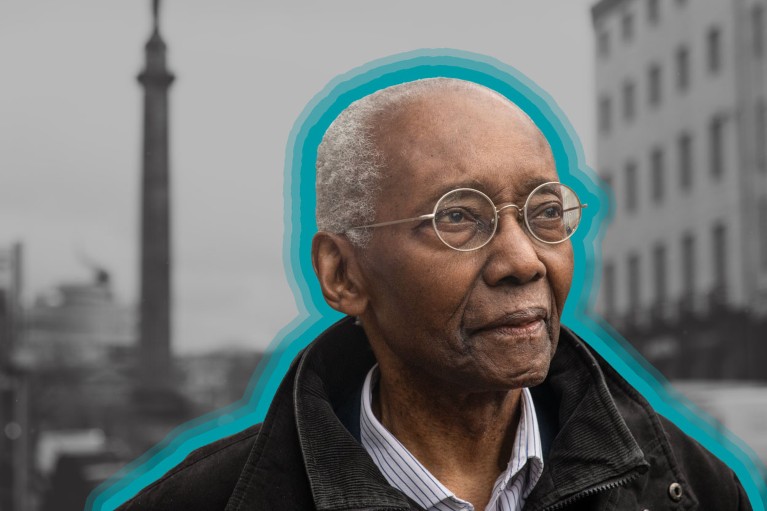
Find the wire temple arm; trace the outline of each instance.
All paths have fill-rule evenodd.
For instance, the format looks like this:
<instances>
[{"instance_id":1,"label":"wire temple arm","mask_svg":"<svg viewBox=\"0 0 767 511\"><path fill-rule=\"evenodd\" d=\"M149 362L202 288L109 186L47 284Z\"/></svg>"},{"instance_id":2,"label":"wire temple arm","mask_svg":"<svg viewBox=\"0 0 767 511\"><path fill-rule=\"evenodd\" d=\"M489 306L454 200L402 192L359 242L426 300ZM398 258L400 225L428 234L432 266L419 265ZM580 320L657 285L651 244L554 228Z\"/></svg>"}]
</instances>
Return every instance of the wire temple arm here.
<instances>
[{"instance_id":1,"label":"wire temple arm","mask_svg":"<svg viewBox=\"0 0 767 511\"><path fill-rule=\"evenodd\" d=\"M426 214L421 216L398 220L365 225L361 226L357 226L348 228L347 231L356 229L371 228L386 226L410 222L418 220L420 221L427 220L434 218L435 214Z\"/></svg>"}]
</instances>

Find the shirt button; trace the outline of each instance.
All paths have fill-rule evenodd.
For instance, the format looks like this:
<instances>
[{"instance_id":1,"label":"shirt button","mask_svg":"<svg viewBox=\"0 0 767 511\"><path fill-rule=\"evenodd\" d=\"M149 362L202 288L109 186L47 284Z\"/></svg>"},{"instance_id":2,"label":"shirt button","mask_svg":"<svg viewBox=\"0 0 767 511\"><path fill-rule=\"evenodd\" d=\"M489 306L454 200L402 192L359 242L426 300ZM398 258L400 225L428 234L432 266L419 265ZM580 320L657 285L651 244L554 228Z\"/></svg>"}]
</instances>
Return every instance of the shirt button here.
<instances>
[{"instance_id":1,"label":"shirt button","mask_svg":"<svg viewBox=\"0 0 767 511\"><path fill-rule=\"evenodd\" d=\"M673 501L678 502L681 500L683 493L682 487L679 483L675 482L669 486L668 491L669 496Z\"/></svg>"}]
</instances>

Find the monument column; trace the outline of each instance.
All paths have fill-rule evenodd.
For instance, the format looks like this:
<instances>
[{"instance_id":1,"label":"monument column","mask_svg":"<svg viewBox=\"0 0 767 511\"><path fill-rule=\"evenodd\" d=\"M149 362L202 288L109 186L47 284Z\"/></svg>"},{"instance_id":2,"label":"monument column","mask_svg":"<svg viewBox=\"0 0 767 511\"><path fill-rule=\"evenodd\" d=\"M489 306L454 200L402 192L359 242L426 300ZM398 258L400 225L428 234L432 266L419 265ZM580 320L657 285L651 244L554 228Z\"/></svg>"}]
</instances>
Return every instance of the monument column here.
<instances>
[{"instance_id":1,"label":"monument column","mask_svg":"<svg viewBox=\"0 0 767 511\"><path fill-rule=\"evenodd\" d=\"M165 390L170 386L171 368L171 270L170 193L169 154L168 90L174 79L174 75L168 71L166 64L166 46L159 32L159 0L153 0L153 28L151 36L145 46L145 68L137 77L144 91L144 107L141 224L141 279L139 379L142 390L152 392Z\"/></svg>"}]
</instances>

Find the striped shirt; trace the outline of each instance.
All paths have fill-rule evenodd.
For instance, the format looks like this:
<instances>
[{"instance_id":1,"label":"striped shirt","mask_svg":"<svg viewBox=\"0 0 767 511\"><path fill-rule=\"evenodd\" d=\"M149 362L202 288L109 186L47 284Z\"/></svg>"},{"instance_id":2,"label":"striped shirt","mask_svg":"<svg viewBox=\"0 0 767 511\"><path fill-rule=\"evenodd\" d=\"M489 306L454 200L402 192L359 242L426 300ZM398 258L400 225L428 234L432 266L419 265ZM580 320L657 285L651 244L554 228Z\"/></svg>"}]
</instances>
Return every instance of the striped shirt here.
<instances>
[{"instance_id":1,"label":"striped shirt","mask_svg":"<svg viewBox=\"0 0 767 511\"><path fill-rule=\"evenodd\" d=\"M438 480L381 424L372 412L372 390L378 379L378 365L368 372L362 391L360 420L362 444L390 484L428 511L475 511L470 503L459 498ZM499 476L494 485L491 498L484 511L514 511L521 510L527 497L538 481L543 469L543 461L540 435L534 405L528 388L523 388L520 401L521 413L510 460L505 471Z\"/></svg>"}]
</instances>

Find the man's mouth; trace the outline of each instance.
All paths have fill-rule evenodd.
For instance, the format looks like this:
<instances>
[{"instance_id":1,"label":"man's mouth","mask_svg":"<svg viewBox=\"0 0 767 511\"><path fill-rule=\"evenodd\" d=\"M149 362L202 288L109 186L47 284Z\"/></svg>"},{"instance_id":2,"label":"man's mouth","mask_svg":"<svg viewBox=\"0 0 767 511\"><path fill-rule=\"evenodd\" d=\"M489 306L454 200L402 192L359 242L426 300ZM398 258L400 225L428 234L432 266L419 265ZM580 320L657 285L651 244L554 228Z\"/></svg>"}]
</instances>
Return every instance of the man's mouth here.
<instances>
[{"instance_id":1,"label":"man's mouth","mask_svg":"<svg viewBox=\"0 0 767 511\"><path fill-rule=\"evenodd\" d=\"M531 307L510 312L474 327L467 329L467 335L472 336L479 334L489 334L505 336L524 337L535 335L545 328L548 314L546 309L539 307Z\"/></svg>"}]
</instances>

